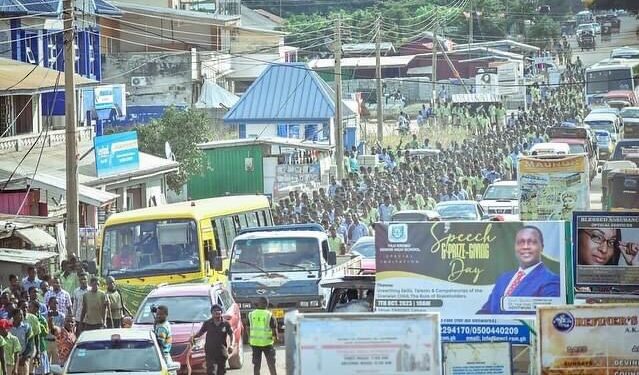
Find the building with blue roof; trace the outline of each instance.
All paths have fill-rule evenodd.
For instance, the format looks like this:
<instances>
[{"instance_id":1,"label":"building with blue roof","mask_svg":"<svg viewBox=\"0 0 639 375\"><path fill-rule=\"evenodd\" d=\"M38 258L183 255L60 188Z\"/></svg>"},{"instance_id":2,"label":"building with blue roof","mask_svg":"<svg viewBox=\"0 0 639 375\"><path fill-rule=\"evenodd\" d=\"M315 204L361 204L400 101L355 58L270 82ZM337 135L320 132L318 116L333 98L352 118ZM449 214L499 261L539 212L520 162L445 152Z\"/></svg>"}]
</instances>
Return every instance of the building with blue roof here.
<instances>
[{"instance_id":1,"label":"building with blue roof","mask_svg":"<svg viewBox=\"0 0 639 375\"><path fill-rule=\"evenodd\" d=\"M275 63L268 66L224 117L224 123L237 125L240 138L284 137L324 142L334 144L335 109L334 92L331 87L304 63ZM357 116L354 110L345 103L342 104L342 114L345 130L345 146L349 148L356 143Z\"/></svg>"}]
</instances>

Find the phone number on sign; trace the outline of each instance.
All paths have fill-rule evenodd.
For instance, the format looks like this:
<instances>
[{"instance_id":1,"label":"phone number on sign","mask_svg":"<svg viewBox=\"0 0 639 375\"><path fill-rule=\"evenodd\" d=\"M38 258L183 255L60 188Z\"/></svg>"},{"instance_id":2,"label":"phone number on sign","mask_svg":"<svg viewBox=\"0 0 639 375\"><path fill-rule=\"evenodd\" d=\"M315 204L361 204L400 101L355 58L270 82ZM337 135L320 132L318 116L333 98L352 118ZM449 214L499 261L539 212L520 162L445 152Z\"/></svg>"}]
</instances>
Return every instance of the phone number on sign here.
<instances>
[{"instance_id":1,"label":"phone number on sign","mask_svg":"<svg viewBox=\"0 0 639 375\"><path fill-rule=\"evenodd\" d=\"M455 326L445 325L441 327L441 333L444 335L454 334L459 335L473 335L477 334L486 335L490 334L495 335L519 335L519 327L501 326Z\"/></svg>"}]
</instances>

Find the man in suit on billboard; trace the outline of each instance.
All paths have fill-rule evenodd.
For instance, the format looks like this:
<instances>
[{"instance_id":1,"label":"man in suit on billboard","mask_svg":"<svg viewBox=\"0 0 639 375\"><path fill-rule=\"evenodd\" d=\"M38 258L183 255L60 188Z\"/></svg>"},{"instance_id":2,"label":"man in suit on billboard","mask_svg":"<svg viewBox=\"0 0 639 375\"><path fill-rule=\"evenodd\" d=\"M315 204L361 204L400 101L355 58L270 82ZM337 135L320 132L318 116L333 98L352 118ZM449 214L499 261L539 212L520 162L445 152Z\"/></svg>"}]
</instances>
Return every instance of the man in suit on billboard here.
<instances>
[{"instance_id":1,"label":"man in suit on billboard","mask_svg":"<svg viewBox=\"0 0 639 375\"><path fill-rule=\"evenodd\" d=\"M560 297L560 278L546 267L541 260L544 244L543 234L540 229L534 226L525 226L517 232L515 240L515 254L519 263L519 268L505 273L499 276L491 293L488 300L477 314L516 314L522 312L502 310L502 298L507 297Z\"/></svg>"}]
</instances>

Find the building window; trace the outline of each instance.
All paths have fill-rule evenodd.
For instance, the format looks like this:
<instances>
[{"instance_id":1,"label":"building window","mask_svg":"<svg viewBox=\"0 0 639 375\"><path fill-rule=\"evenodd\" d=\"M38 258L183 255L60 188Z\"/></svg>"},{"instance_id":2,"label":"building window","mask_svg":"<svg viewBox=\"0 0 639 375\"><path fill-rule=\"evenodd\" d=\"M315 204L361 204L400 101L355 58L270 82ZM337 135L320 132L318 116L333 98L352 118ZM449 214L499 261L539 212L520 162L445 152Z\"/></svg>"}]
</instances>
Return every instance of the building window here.
<instances>
[{"instance_id":1,"label":"building window","mask_svg":"<svg viewBox=\"0 0 639 375\"><path fill-rule=\"evenodd\" d=\"M56 41L56 34L49 34L47 37L47 43L48 57L47 64L48 68L53 69L57 69L57 65L58 51Z\"/></svg>"}]
</instances>

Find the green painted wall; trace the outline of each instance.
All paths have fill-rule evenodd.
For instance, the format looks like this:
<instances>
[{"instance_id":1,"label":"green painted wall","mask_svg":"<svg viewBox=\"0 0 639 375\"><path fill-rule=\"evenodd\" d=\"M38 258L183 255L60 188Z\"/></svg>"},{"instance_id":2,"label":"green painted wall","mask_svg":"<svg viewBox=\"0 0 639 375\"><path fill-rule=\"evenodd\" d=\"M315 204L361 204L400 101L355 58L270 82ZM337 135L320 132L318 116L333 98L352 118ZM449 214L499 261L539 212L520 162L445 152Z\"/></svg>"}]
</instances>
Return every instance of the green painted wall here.
<instances>
[{"instance_id":1,"label":"green painted wall","mask_svg":"<svg viewBox=\"0 0 639 375\"><path fill-rule=\"evenodd\" d=\"M262 158L264 153L261 145L248 145L235 147L204 150L208 164L208 169L200 176L192 176L188 182L188 196L192 199L199 199L222 196L228 193L232 195L264 193L263 180L263 163ZM253 170L248 172L245 168L245 158L253 158Z\"/></svg>"}]
</instances>

